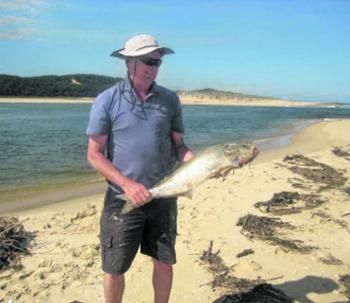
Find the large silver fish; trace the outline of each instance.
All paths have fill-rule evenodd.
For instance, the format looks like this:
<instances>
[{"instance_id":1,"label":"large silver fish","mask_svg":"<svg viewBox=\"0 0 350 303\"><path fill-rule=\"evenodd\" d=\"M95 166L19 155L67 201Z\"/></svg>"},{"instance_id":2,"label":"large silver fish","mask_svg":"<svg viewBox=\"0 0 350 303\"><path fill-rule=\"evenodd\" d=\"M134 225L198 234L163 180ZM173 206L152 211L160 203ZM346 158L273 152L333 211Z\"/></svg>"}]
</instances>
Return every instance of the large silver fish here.
<instances>
[{"instance_id":1,"label":"large silver fish","mask_svg":"<svg viewBox=\"0 0 350 303\"><path fill-rule=\"evenodd\" d=\"M151 193L152 199L182 196L192 197L193 189L206 180L214 177L227 176L229 172L246 164L253 160L258 153L257 147L243 144L242 145L234 144L221 144L210 147L197 155L192 159L184 163L170 175L166 177L148 191ZM135 207L133 205L126 195L117 196L126 201L121 213L126 213Z\"/></svg>"}]
</instances>

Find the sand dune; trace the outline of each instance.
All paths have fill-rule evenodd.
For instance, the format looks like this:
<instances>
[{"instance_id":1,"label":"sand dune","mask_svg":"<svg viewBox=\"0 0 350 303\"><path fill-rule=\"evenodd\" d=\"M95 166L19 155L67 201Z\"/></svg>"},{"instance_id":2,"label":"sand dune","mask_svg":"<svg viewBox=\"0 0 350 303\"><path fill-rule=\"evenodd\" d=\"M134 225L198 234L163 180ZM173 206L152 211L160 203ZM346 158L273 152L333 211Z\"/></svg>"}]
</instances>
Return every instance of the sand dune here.
<instances>
[{"instance_id":1,"label":"sand dune","mask_svg":"<svg viewBox=\"0 0 350 303\"><path fill-rule=\"evenodd\" d=\"M350 183L350 153L349 120L320 122L307 128L295 136L290 146L261 153L256 162L239 170L225 179L210 180L196 189L193 199L180 198L177 247L178 261L176 266L171 302L212 302L221 295L232 292L234 285L219 284L213 288L214 273L210 272L208 264L200 258L211 242L213 252L217 254L229 270L223 274L226 282L233 278L264 281L272 284L300 302L350 302L346 294L346 278L349 273L350 261L350 205L349 201ZM37 236L32 245L32 255L23 257L21 267L0 272L0 301L7 302L68 302L76 300L80 302L103 302L102 274L100 264L98 230L103 194L99 194L14 214L22 220L26 230L36 231ZM153 302L151 279L151 264L150 259L139 254L126 278L125 302ZM261 235L258 229L252 230L236 223L247 214L271 218L284 223L272 228L269 233ZM288 213L278 212L278 205L254 207L257 202L266 202L282 192L299 193L299 200L286 206ZM315 195L322 203L313 201L307 203L304 195ZM236 256L248 248L254 252L240 258ZM291 156L298 153L303 156Z\"/></svg>"}]
</instances>

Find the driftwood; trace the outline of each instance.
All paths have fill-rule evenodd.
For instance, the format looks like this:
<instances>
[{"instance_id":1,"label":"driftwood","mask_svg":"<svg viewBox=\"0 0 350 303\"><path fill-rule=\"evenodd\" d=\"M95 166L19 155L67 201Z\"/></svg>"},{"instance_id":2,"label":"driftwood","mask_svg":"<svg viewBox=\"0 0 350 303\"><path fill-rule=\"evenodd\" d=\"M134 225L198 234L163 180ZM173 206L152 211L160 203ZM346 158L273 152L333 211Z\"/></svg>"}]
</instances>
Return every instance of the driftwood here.
<instances>
[{"instance_id":1,"label":"driftwood","mask_svg":"<svg viewBox=\"0 0 350 303\"><path fill-rule=\"evenodd\" d=\"M202 255L200 259L206 267L208 271L212 274L214 278L212 282L210 283L212 288L220 288L226 291L233 292L246 291L252 288L257 284L261 283L261 280L251 280L240 278L235 277L231 269L226 265L222 259L219 254L220 250L214 253L212 252L213 245L213 241L210 241L209 246L207 250L203 251Z\"/></svg>"}]
</instances>

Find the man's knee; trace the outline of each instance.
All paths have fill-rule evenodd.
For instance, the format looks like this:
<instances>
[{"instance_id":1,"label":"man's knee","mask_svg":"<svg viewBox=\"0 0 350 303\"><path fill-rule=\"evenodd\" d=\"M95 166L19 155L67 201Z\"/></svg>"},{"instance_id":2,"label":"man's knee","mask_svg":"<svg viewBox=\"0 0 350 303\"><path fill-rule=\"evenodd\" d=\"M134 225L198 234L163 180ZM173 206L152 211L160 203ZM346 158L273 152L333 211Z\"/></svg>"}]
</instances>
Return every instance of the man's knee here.
<instances>
[{"instance_id":1,"label":"man's knee","mask_svg":"<svg viewBox=\"0 0 350 303\"><path fill-rule=\"evenodd\" d=\"M105 271L104 276L105 281L111 282L115 282L118 283L119 281L123 281L124 279L124 274L120 274L116 275L117 274L106 273Z\"/></svg>"},{"instance_id":2,"label":"man's knee","mask_svg":"<svg viewBox=\"0 0 350 303\"><path fill-rule=\"evenodd\" d=\"M171 264L164 263L153 258L153 260L154 268L161 271L166 272L172 272L173 270L173 265Z\"/></svg>"}]
</instances>

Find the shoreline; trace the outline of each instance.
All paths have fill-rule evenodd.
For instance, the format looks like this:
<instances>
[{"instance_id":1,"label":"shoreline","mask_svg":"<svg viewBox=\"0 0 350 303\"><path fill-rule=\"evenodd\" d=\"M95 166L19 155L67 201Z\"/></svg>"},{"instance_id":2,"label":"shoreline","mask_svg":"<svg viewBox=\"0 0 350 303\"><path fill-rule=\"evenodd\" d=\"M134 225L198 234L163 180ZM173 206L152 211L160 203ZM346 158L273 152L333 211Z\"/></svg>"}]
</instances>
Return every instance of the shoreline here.
<instances>
[{"instance_id":1,"label":"shoreline","mask_svg":"<svg viewBox=\"0 0 350 303\"><path fill-rule=\"evenodd\" d=\"M290 101L279 99L253 99L249 98L243 99L236 98L232 99L224 99L226 98L219 99L204 97L188 96L179 94L182 105L194 105L229 106L250 106L273 107L335 107L340 106L340 104L331 102L317 102L295 101ZM8 97L0 96L0 104L40 104L92 104L95 98L85 97L12 97Z\"/></svg>"},{"instance_id":2,"label":"shoreline","mask_svg":"<svg viewBox=\"0 0 350 303\"><path fill-rule=\"evenodd\" d=\"M21 197L17 195L14 199L8 202L2 201L0 203L0 213L9 214L21 213L35 209L47 208L54 204L59 204L71 200L85 198L98 194L104 194L107 184L103 177L96 173L97 177L94 182L93 178L88 182L84 183L80 183L73 185L63 185L52 188L45 188L45 186L40 187L42 190L37 190L29 196L25 197ZM292 143L293 137L297 135L301 131L311 124L305 124L299 126L290 132L284 132L276 136L262 139L263 143L257 143L256 145L261 148L262 153L268 152L270 154L277 151L282 148L288 147ZM312 122L311 125L319 123L320 122Z\"/></svg>"},{"instance_id":3,"label":"shoreline","mask_svg":"<svg viewBox=\"0 0 350 303\"><path fill-rule=\"evenodd\" d=\"M301 126L289 133L285 133L275 137L264 139L265 142L259 143L256 145L261 148L261 153L255 161L255 163L263 163L275 160L283 156L288 151L308 153L315 152L323 149L329 143L326 135L321 129L332 123L345 123L350 120L342 119L335 119L333 120L325 120L314 122ZM66 201L86 198L97 195L103 195L105 191L107 184L102 176L94 181L73 186L64 186L52 189L44 193L37 194L25 199L19 199L9 202L4 202L0 203L0 212L4 214L15 214L38 209L46 209L53 205L60 204L64 205ZM310 140L314 135L312 134L316 134L316 140Z\"/></svg>"}]
</instances>

